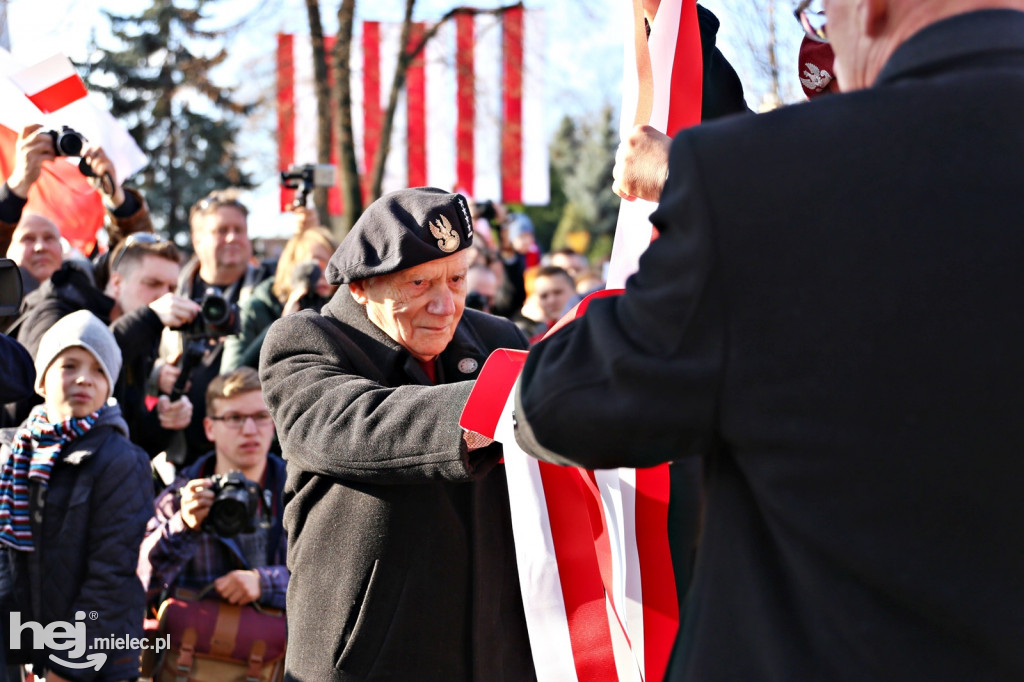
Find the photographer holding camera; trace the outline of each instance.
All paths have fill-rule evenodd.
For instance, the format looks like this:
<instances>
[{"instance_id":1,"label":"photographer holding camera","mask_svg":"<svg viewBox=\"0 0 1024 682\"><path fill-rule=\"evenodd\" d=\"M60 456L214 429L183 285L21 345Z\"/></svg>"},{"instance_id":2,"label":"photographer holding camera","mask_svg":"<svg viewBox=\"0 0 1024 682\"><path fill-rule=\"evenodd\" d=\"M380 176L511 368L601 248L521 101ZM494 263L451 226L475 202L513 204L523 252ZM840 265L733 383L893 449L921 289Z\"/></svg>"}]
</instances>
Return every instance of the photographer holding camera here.
<instances>
[{"instance_id":1,"label":"photographer holding camera","mask_svg":"<svg viewBox=\"0 0 1024 682\"><path fill-rule=\"evenodd\" d=\"M100 147L88 145L82 136L67 129L58 134L35 123L22 129L16 142L14 164L11 174L0 188L0 251L17 262L22 269L26 295L44 282L61 266L60 227L44 216L24 212L31 188L38 179L45 165L62 155L81 155L80 167L100 193L108 214L109 247L111 251L132 232L153 231L150 216L144 200L137 191L123 187L118 183L113 163ZM102 276L99 282L101 288L106 282ZM58 140L67 140L59 147Z\"/></svg>"},{"instance_id":2,"label":"photographer holding camera","mask_svg":"<svg viewBox=\"0 0 1024 682\"><path fill-rule=\"evenodd\" d=\"M202 424L215 449L180 472L176 480L159 495L141 549L138 574L147 590L148 600L154 606L174 587L201 589L211 584L223 599L234 604L256 603L283 609L289 574L285 565L286 539L281 520L282 494L285 478L285 462L268 451L274 432L274 425L262 396L261 387L256 371L248 367L214 378L207 390L207 415ZM244 499L242 507L251 510L243 519L220 501ZM262 495L239 485L238 475L227 477L232 471L261 486ZM235 530L240 519L250 527L231 537L216 533L215 528ZM270 518L270 523L259 523L256 517L261 510ZM265 502L269 492L269 510Z\"/></svg>"},{"instance_id":3,"label":"photographer holding camera","mask_svg":"<svg viewBox=\"0 0 1024 682\"><path fill-rule=\"evenodd\" d=\"M182 383L188 384L187 394L194 407L194 418L185 431L185 451L181 462L187 466L212 446L203 427L206 390L212 380L220 374L225 337L237 333L238 306L248 299L254 287L270 274L263 269L252 265L253 249L247 231L248 209L239 200L234 190L218 190L211 193L193 205L190 214L191 237L195 255L184 267L178 281L176 294L197 302L221 299L227 307L223 312L235 319L210 320L206 314L221 306L207 306L200 320L202 328L171 335L161 350L165 362L158 372L159 393L174 396L181 388Z\"/></svg>"}]
</instances>

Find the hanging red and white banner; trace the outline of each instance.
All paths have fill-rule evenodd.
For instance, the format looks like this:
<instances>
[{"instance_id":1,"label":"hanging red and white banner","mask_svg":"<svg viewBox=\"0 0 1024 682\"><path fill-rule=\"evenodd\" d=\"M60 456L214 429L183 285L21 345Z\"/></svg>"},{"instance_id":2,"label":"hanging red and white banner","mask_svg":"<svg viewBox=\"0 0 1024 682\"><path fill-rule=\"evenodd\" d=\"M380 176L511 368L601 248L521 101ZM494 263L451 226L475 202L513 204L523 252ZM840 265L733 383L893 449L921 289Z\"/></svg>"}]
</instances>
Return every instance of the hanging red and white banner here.
<instances>
[{"instance_id":1,"label":"hanging red and white banner","mask_svg":"<svg viewBox=\"0 0 1024 682\"><path fill-rule=\"evenodd\" d=\"M624 469L594 472L542 463L524 454L515 443L512 413L515 381L525 359L522 353L498 350L489 360L475 386L461 423L465 428L494 430L494 438L503 444L521 586L538 679L619 682L663 679L677 631L679 616L668 538L669 477L667 464L642 470ZM630 118L626 133L637 123L647 123L673 135L680 127L700 122L701 56L695 0L662 0L647 41L641 0L622 4L628 60L624 78L623 116ZM638 258L652 240L648 217L651 209L621 212L611 261L620 287L637 266ZM584 312L590 297L568 314L549 334ZM620 292L610 289L592 296L615 295ZM487 371L493 361L501 370Z\"/></svg>"},{"instance_id":2,"label":"hanging red and white banner","mask_svg":"<svg viewBox=\"0 0 1024 682\"><path fill-rule=\"evenodd\" d=\"M440 27L411 64L395 115L382 186L383 191L426 185L459 190L474 198L541 206L549 202L549 172L544 110L544 11L512 7L498 15L473 12L458 13ZM364 21L354 39L351 59L353 124L357 162L361 175L367 176L381 142L382 122L399 54L401 24ZM307 36L279 34L277 54L277 83L279 164L282 170L293 164L316 163L317 124L312 51ZM414 23L409 44L415 46L431 25ZM341 213L340 196L328 206L332 215ZM291 202L291 190L282 190L282 210Z\"/></svg>"}]
</instances>

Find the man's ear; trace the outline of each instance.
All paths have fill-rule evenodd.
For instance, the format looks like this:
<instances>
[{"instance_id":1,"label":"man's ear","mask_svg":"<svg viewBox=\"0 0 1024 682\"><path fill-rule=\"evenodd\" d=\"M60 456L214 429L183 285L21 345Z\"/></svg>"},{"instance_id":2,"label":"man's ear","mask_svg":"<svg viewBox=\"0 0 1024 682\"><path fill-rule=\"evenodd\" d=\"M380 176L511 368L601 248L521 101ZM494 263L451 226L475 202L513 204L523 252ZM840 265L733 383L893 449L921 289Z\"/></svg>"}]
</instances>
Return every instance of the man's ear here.
<instances>
[{"instance_id":1,"label":"man's ear","mask_svg":"<svg viewBox=\"0 0 1024 682\"><path fill-rule=\"evenodd\" d=\"M364 306L368 303L368 298L365 286L365 280L359 280L361 281L350 282L348 286L351 295L356 302Z\"/></svg>"},{"instance_id":2,"label":"man's ear","mask_svg":"<svg viewBox=\"0 0 1024 682\"><path fill-rule=\"evenodd\" d=\"M116 271L112 271L109 278L106 289L104 293L111 298L115 300L119 298L124 279L121 273Z\"/></svg>"},{"instance_id":3,"label":"man's ear","mask_svg":"<svg viewBox=\"0 0 1024 682\"><path fill-rule=\"evenodd\" d=\"M212 442L214 441L213 425L213 421L208 417L204 417L203 422L204 430L206 438Z\"/></svg>"}]
</instances>

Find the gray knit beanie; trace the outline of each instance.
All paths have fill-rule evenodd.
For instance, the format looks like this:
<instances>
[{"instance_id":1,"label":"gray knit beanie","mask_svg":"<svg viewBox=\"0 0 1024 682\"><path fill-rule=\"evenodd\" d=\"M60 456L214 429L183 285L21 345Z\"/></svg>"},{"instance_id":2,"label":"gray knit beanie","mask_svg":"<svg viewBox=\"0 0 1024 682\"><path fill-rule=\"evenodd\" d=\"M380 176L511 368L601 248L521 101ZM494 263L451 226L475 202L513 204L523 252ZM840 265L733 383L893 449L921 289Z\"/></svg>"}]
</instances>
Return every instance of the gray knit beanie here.
<instances>
[{"instance_id":1,"label":"gray knit beanie","mask_svg":"<svg viewBox=\"0 0 1024 682\"><path fill-rule=\"evenodd\" d=\"M35 358L36 380L35 389L41 396L45 372L60 353L67 348L82 347L93 355L99 363L108 381L108 392L105 400L110 398L122 365L122 353L112 332L93 314L87 310L79 310L60 319L41 338Z\"/></svg>"}]
</instances>

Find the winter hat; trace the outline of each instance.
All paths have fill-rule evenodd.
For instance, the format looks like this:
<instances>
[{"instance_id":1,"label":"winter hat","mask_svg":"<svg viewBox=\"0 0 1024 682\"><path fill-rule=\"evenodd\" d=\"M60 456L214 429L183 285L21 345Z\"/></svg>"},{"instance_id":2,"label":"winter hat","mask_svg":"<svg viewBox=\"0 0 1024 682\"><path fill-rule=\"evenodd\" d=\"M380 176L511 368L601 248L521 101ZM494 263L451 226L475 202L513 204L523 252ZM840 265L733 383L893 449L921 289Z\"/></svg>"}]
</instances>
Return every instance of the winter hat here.
<instances>
[{"instance_id":1,"label":"winter hat","mask_svg":"<svg viewBox=\"0 0 1024 682\"><path fill-rule=\"evenodd\" d=\"M67 348L82 347L93 355L97 360L108 381L108 389L106 400L110 398L123 361L121 351L112 332L93 314L87 310L80 310L65 316L55 323L41 338L35 358L36 380L35 389L41 396L45 372L60 353Z\"/></svg>"},{"instance_id":2,"label":"winter hat","mask_svg":"<svg viewBox=\"0 0 1024 682\"><path fill-rule=\"evenodd\" d=\"M328 282L335 285L362 280L399 271L450 255L469 246L473 236L472 222L466 197L428 186L401 190L384 195L371 204L358 220L330 259L325 274Z\"/></svg>"},{"instance_id":3,"label":"winter hat","mask_svg":"<svg viewBox=\"0 0 1024 682\"><path fill-rule=\"evenodd\" d=\"M810 99L829 93L838 92L839 85L834 72L834 64L835 56L831 45L805 36L799 50L799 59L798 70L800 82L806 96Z\"/></svg>"}]
</instances>

